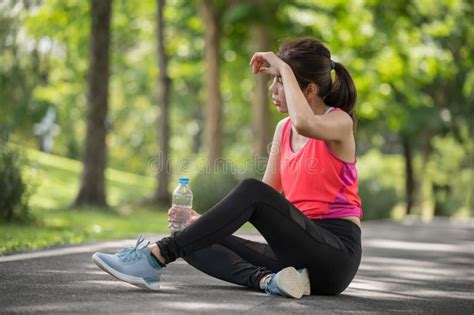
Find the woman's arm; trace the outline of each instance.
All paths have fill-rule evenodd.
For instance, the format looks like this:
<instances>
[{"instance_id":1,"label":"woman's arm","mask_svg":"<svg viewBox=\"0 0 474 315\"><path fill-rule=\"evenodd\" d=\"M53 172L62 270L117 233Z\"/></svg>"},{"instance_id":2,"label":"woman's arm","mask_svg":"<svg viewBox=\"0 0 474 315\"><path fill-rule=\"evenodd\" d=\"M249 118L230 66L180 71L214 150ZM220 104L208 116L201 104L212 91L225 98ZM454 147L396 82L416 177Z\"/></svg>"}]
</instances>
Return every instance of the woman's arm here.
<instances>
[{"instance_id":1,"label":"woman's arm","mask_svg":"<svg viewBox=\"0 0 474 315\"><path fill-rule=\"evenodd\" d=\"M285 118L279 122L276 127L269 155L269 157L265 172L262 181L267 184L274 188L276 191L281 192L282 188L280 172L280 153L282 132L284 124L288 118Z\"/></svg>"},{"instance_id":2,"label":"woman's arm","mask_svg":"<svg viewBox=\"0 0 474 315\"><path fill-rule=\"evenodd\" d=\"M279 67L288 108L288 112L292 120L293 125L298 133L303 136L311 138L315 138L326 141L341 141L348 138L348 136L352 134L353 124L351 117L345 111L336 111L322 117L314 114L311 110L309 104L300 88L292 70L285 62Z\"/></svg>"}]
</instances>

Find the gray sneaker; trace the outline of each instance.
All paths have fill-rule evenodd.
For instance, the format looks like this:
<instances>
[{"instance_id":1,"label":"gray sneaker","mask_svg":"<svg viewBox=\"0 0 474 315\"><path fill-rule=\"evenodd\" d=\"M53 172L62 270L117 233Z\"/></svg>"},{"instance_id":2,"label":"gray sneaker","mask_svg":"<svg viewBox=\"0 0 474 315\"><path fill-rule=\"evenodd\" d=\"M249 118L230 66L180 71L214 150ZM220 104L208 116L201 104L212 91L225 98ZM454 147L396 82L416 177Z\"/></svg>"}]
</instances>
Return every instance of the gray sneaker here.
<instances>
[{"instance_id":1,"label":"gray sneaker","mask_svg":"<svg viewBox=\"0 0 474 315\"><path fill-rule=\"evenodd\" d=\"M308 269L306 268L302 268L304 269L298 269L299 274L300 272L300 277L302 281L303 287L303 295L311 295L310 282Z\"/></svg>"},{"instance_id":2,"label":"gray sneaker","mask_svg":"<svg viewBox=\"0 0 474 315\"><path fill-rule=\"evenodd\" d=\"M264 285L264 290L267 295L278 295L300 299L303 295L304 290L303 281L300 273L293 267L286 267L278 272L271 275L266 281Z\"/></svg>"},{"instance_id":3,"label":"gray sneaker","mask_svg":"<svg viewBox=\"0 0 474 315\"><path fill-rule=\"evenodd\" d=\"M112 255L99 252L95 253L92 257L92 261L100 268L118 279L148 290L158 290L160 286L160 279L162 268L152 258L150 249L148 248L149 242L140 248L139 246L144 240L143 236L140 236L137 240L135 247L130 247L124 248Z\"/></svg>"}]
</instances>

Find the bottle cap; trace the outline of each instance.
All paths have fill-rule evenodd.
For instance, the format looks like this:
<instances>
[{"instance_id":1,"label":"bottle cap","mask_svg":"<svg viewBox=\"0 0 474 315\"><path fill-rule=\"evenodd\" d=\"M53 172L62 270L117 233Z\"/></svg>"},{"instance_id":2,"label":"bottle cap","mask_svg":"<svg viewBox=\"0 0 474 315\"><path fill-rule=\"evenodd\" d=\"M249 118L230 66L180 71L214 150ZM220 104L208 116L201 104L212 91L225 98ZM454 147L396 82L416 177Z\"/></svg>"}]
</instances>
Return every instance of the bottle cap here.
<instances>
[{"instance_id":1,"label":"bottle cap","mask_svg":"<svg viewBox=\"0 0 474 315\"><path fill-rule=\"evenodd\" d=\"M189 178L179 178L179 183L182 184L188 184L189 182Z\"/></svg>"}]
</instances>

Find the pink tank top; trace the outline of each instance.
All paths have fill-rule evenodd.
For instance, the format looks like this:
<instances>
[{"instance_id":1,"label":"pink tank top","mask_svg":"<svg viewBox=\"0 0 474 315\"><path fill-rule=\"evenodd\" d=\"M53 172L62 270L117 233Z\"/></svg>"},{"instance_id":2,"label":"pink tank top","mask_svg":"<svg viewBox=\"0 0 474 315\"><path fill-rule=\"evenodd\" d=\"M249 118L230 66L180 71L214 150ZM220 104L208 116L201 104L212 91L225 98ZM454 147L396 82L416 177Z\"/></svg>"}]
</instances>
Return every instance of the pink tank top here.
<instances>
[{"instance_id":1,"label":"pink tank top","mask_svg":"<svg viewBox=\"0 0 474 315\"><path fill-rule=\"evenodd\" d=\"M352 216L362 217L361 199L358 195L358 183L356 167L356 161L349 163L341 160L334 156L324 141L311 138L295 153L291 147L291 121L289 117L284 126L281 140L280 163L281 181L284 194L287 199L310 219L325 219Z\"/></svg>"}]
</instances>

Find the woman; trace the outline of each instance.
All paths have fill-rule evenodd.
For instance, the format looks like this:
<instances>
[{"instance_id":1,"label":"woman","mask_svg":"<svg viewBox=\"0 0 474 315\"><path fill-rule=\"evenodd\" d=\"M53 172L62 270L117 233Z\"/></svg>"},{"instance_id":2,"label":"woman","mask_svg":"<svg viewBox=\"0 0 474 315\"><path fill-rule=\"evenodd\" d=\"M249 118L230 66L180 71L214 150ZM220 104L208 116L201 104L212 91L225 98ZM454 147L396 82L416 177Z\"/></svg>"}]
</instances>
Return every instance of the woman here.
<instances>
[{"instance_id":1,"label":"woman","mask_svg":"<svg viewBox=\"0 0 474 315\"><path fill-rule=\"evenodd\" d=\"M356 90L350 75L342 64L332 61L329 50L317 40L305 38L284 42L276 56L273 52L256 52L250 62L254 74L271 74L274 78L270 89L277 111L290 115L277 124L269 159L263 180L245 179L222 200L201 216L195 212L186 228L172 236L164 238L151 245L139 246L144 239L139 239L135 247L123 249L114 255L95 253L93 259L98 266L121 280L149 289L158 289L161 272L166 265L181 257L198 269L216 278L274 294L296 298L311 294L336 295L345 290L357 272L361 257L361 240L360 219L362 215L360 200L357 194L357 180L354 137ZM242 239L231 234L246 222L251 222L267 241L269 245ZM168 215L173 216L175 211L171 208ZM335 71L334 81L330 76Z\"/></svg>"}]
</instances>

